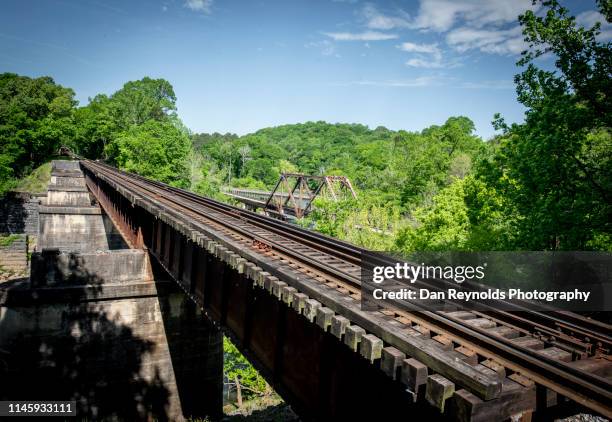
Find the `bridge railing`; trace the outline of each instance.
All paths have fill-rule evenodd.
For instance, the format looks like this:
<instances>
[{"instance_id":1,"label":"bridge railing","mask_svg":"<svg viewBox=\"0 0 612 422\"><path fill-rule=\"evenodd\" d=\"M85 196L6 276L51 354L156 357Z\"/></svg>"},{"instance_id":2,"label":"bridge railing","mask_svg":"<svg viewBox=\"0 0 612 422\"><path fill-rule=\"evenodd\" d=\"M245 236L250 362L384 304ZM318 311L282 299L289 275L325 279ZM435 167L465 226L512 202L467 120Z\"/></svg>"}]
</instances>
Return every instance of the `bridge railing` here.
<instances>
[{"instance_id":1,"label":"bridge railing","mask_svg":"<svg viewBox=\"0 0 612 422\"><path fill-rule=\"evenodd\" d=\"M264 201L270 197L271 192L267 191L247 189L235 188L226 188L221 190L223 193L232 195L238 197L242 197L252 199L260 199ZM279 192L274 193L274 198L286 198L290 195L287 193ZM293 197L305 200L310 198L306 195L293 194Z\"/></svg>"}]
</instances>

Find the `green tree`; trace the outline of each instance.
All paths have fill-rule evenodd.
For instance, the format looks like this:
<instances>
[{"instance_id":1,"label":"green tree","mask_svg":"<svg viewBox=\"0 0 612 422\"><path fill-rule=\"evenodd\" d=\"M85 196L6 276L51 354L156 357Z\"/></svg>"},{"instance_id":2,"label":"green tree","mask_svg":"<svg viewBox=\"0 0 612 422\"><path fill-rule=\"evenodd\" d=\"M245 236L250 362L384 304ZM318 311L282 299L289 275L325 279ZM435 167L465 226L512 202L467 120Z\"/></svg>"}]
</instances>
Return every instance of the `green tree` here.
<instances>
[{"instance_id":1,"label":"green tree","mask_svg":"<svg viewBox=\"0 0 612 422\"><path fill-rule=\"evenodd\" d=\"M116 123L124 130L135 125L140 125L150 120L163 121L176 117L176 97L172 85L167 81L163 79L152 79L147 76L140 80L127 82L123 87L111 96L112 103L112 112Z\"/></svg>"},{"instance_id":2,"label":"green tree","mask_svg":"<svg viewBox=\"0 0 612 422\"><path fill-rule=\"evenodd\" d=\"M119 168L161 181L179 187L190 187L190 170L188 166L188 159L191 144L188 136L170 122L162 122L150 120L139 126L134 126L119 135L107 148L111 150L109 155L113 155Z\"/></svg>"},{"instance_id":3,"label":"green tree","mask_svg":"<svg viewBox=\"0 0 612 422\"><path fill-rule=\"evenodd\" d=\"M111 142L119 132L119 123L114 119L112 108L112 100L105 95L100 94L90 100L87 106L76 109L74 113L75 132L74 137L68 144L74 152L85 157L92 158L107 158L105 151L106 146Z\"/></svg>"},{"instance_id":4,"label":"green tree","mask_svg":"<svg viewBox=\"0 0 612 422\"><path fill-rule=\"evenodd\" d=\"M400 230L396 239L396 249L406 252L462 250L466 249L470 234L470 222L467 206L465 202L464 180L458 180L441 190L434 198L432 206L423 206L416 209L413 213L414 221L413 225Z\"/></svg>"},{"instance_id":5,"label":"green tree","mask_svg":"<svg viewBox=\"0 0 612 422\"><path fill-rule=\"evenodd\" d=\"M556 1L541 1L547 12L542 15L528 11L519 17L529 48L518 63L526 69L515 78L519 101L527 107L525 123L508 127L497 114L494 124L505 132L498 152L481 173L486 181L511 201L518 214L516 247L526 249L573 249L612 248L612 171L610 127L612 116L611 104L612 98L612 60L611 43L598 40L600 23L588 29L578 26L574 17ZM555 70L546 70L536 67L535 59L545 54L552 54L555 58ZM609 21L609 1L600 0L597 4Z\"/></svg>"},{"instance_id":6,"label":"green tree","mask_svg":"<svg viewBox=\"0 0 612 422\"><path fill-rule=\"evenodd\" d=\"M224 337L223 345L224 351L224 374L228 382L233 384L238 388L238 384L242 391L242 395L248 398L254 396L262 395L272 391L266 382L255 369L241 353L231 341Z\"/></svg>"},{"instance_id":7,"label":"green tree","mask_svg":"<svg viewBox=\"0 0 612 422\"><path fill-rule=\"evenodd\" d=\"M450 117L442 126L433 126L422 131L420 135L403 133L398 136L395 141L398 152L395 157L394 165L401 177L401 200L405 208L409 209L418 204L429 201L437 191L450 183L453 177L463 177L468 174L471 168L472 157L478 157L484 147L483 142L473 134L475 128L473 122L466 117Z\"/></svg>"},{"instance_id":8,"label":"green tree","mask_svg":"<svg viewBox=\"0 0 612 422\"><path fill-rule=\"evenodd\" d=\"M32 78L4 72L0 77L0 194L13 185L15 178L19 178L27 174L57 152L60 145L68 141L73 134L72 112L77 103L74 99L74 92L70 89L57 85L50 77Z\"/></svg>"}]
</instances>

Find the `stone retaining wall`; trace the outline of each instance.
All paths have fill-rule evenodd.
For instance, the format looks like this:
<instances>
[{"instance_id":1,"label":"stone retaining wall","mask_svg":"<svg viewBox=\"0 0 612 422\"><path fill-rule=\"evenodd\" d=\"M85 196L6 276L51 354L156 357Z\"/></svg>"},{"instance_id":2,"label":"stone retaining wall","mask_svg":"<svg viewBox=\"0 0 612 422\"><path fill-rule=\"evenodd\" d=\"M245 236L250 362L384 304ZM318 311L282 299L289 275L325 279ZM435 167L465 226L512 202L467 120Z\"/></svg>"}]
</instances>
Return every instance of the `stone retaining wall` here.
<instances>
[{"instance_id":1,"label":"stone retaining wall","mask_svg":"<svg viewBox=\"0 0 612 422\"><path fill-rule=\"evenodd\" d=\"M32 253L32 260L31 281L33 286L75 285L86 284L97 285L108 282L119 283L133 281L143 281L152 280L148 268L148 260L146 252L142 250L129 249L100 251L87 253L65 252L46 249L41 253Z\"/></svg>"},{"instance_id":2,"label":"stone retaining wall","mask_svg":"<svg viewBox=\"0 0 612 422\"><path fill-rule=\"evenodd\" d=\"M38 251L32 254L31 280L13 280L0 284L0 400L76 400L78 420L137 420L182 421L190 417L221 417L223 353L221 332L204 318L200 310L159 267L154 275L145 250L111 249L126 246L117 230L98 206L91 204L88 191L82 185L83 178L78 162L54 161L48 200L40 208L40 234ZM19 241L21 237L11 244L11 248L22 250L27 243Z\"/></svg>"},{"instance_id":3,"label":"stone retaining wall","mask_svg":"<svg viewBox=\"0 0 612 422\"><path fill-rule=\"evenodd\" d=\"M7 277L11 275L15 275L26 274L28 267L28 236L24 234L15 234L11 235L0 237L0 277Z\"/></svg>"},{"instance_id":4,"label":"stone retaining wall","mask_svg":"<svg viewBox=\"0 0 612 422\"><path fill-rule=\"evenodd\" d=\"M38 212L41 199L45 195L34 195L24 192L10 192L0 199L0 233L23 233L36 236L38 232L38 220L39 216Z\"/></svg>"}]
</instances>

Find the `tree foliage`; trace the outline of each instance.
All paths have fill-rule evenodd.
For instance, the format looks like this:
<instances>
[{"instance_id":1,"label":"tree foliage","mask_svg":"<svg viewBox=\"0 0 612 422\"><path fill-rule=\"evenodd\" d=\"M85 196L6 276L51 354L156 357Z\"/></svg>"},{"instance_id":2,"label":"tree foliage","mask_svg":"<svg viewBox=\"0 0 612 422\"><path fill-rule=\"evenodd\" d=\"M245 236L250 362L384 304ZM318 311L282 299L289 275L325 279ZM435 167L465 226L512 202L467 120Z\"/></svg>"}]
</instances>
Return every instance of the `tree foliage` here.
<instances>
[{"instance_id":1,"label":"tree foliage","mask_svg":"<svg viewBox=\"0 0 612 422\"><path fill-rule=\"evenodd\" d=\"M469 118L460 116L449 118L445 123L427 128L420 132L392 131L382 127L372 130L363 125L331 124L323 122L312 122L268 128L242 137L193 135L193 143L199 146L205 161L211 163L218 177L208 179L216 183L248 188L272 190L282 172L313 174L335 174L348 176L358 191L358 199L335 202L328 199L317 200L312 213L302 224L334 237L338 237L362 246L378 250L409 247L408 243L394 240L401 228L404 234L411 230L407 217L414 223L414 210L430 207L439 192L470 174L474 163L489 155L489 146L474 134L474 124Z\"/></svg>"},{"instance_id":2,"label":"tree foliage","mask_svg":"<svg viewBox=\"0 0 612 422\"><path fill-rule=\"evenodd\" d=\"M10 73L0 74L0 194L15 184L15 179L22 177L47 160L49 156L55 153L60 145L70 139L72 133L71 114L76 103L73 90L57 85L50 77L31 78Z\"/></svg>"},{"instance_id":3,"label":"tree foliage","mask_svg":"<svg viewBox=\"0 0 612 422\"><path fill-rule=\"evenodd\" d=\"M547 13L541 16L529 11L519 17L526 41L531 45L518 63L526 68L515 78L519 101L527 107L525 122L508 127L498 115L494 123L505 131L499 150L493 159L483 166L482 178L514 205L517 235L513 246L526 249L574 249L611 248L612 243L602 244L601 239L611 239L612 227L612 169L610 124L612 117L612 85L610 79L612 64L611 43L598 40L600 23L588 29L578 26L574 17L556 1L543 1ZM554 70L539 69L533 60L545 54L555 56ZM606 15L605 2L600 1L601 11Z\"/></svg>"},{"instance_id":4,"label":"tree foliage","mask_svg":"<svg viewBox=\"0 0 612 422\"><path fill-rule=\"evenodd\" d=\"M391 131L382 127L372 130L363 125L349 124L330 124L323 122L310 122L264 129L242 137L220 136L207 138L203 135L194 135L194 145L199 145L204 156L224 169L226 184L241 178L253 181L254 187L264 186L271 189L277 181L281 172L300 172L313 175L336 174L348 176L358 189L368 192L368 196L392 200L407 209L447 184L452 174L457 173L463 177L469 170L471 163L485 146L481 139L473 135L474 127L472 121L465 117L453 117L441 126L433 126L420 132ZM248 146L249 158L245 161L241 153Z\"/></svg>"},{"instance_id":5,"label":"tree foliage","mask_svg":"<svg viewBox=\"0 0 612 422\"><path fill-rule=\"evenodd\" d=\"M233 343L224 337L223 343L224 353L224 375L227 381L231 384L235 384L237 379L241 386L244 389L242 394L248 398L254 396L261 395L271 390L266 382L263 378L240 352Z\"/></svg>"},{"instance_id":6,"label":"tree foliage","mask_svg":"<svg viewBox=\"0 0 612 422\"><path fill-rule=\"evenodd\" d=\"M78 108L74 112L75 133L74 138L68 144L74 152L82 156L92 158L108 158L106 151L106 147L111 143L120 131L118 122L114 119L112 109L112 100L104 94L100 94L91 99L87 106Z\"/></svg>"},{"instance_id":7,"label":"tree foliage","mask_svg":"<svg viewBox=\"0 0 612 422\"><path fill-rule=\"evenodd\" d=\"M612 204L611 65L610 42L602 41L599 24L584 29L556 0L542 0L543 12L527 11L518 18L528 47L518 63L522 71L515 77L518 99L526 108L525 123L508 125L497 115L493 124L503 133L486 143L474 134L474 123L465 116L450 117L445 122L412 132L360 125L311 122L267 128L241 137L231 133L190 134L176 114L176 95L168 80L147 78L128 82L112 95L100 94L78 108L72 90L55 84L51 78L31 78L10 74L0 74L0 193L51 156L59 145L66 144L82 156L103 159L122 168L223 200L223 185L269 190L273 188L282 172L349 176L358 193L358 199L336 203L325 199L317 202L315 211L301 224L369 248L402 250L479 249L612 249ZM599 0L598 7L608 22L612 15L609 1Z\"/></svg>"},{"instance_id":8,"label":"tree foliage","mask_svg":"<svg viewBox=\"0 0 612 422\"><path fill-rule=\"evenodd\" d=\"M120 168L179 187L189 187L189 172L187 158L190 151L190 142L188 136L170 123L150 120L141 125L132 127L118 135L107 149Z\"/></svg>"},{"instance_id":9,"label":"tree foliage","mask_svg":"<svg viewBox=\"0 0 612 422\"><path fill-rule=\"evenodd\" d=\"M9 73L0 74L0 179L0 194L15 185L15 179L22 177L53 156L62 144L68 146L77 154L89 158L102 158L122 168L178 186L189 187L191 174L188 163L191 147L188 132L176 115L176 98L171 84L163 79L153 79L146 77L140 80L127 82L121 89L109 96L100 94L91 99L86 106L78 107L72 90L56 84L48 77L34 79Z\"/></svg>"}]
</instances>

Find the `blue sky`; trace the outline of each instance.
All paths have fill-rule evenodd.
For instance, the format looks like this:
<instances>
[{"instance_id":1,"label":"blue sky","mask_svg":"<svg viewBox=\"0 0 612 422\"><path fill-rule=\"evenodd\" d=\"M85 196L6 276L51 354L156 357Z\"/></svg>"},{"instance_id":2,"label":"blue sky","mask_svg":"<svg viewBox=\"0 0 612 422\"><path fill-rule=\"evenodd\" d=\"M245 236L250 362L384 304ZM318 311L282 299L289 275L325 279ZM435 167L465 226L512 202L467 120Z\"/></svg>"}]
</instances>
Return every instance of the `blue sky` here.
<instances>
[{"instance_id":1,"label":"blue sky","mask_svg":"<svg viewBox=\"0 0 612 422\"><path fill-rule=\"evenodd\" d=\"M402 1L316 0L156 0L141 1L83 0L3 0L0 15L0 70L33 76L49 75L61 84L73 88L81 105L98 93L112 94L127 81L149 76L168 79L175 87L179 115L190 129L197 132L223 132L248 133L264 127L314 120L356 123L417 131L432 124L440 124L453 115L466 115L475 121L478 134L486 138L494 133L490 123L495 112L501 112L508 121L522 121L523 109L517 102L512 79L517 70L515 63L523 44L516 16L532 4L530 0L426 0ZM586 0L568 4L580 21L589 24L598 19L594 2Z\"/></svg>"}]
</instances>

